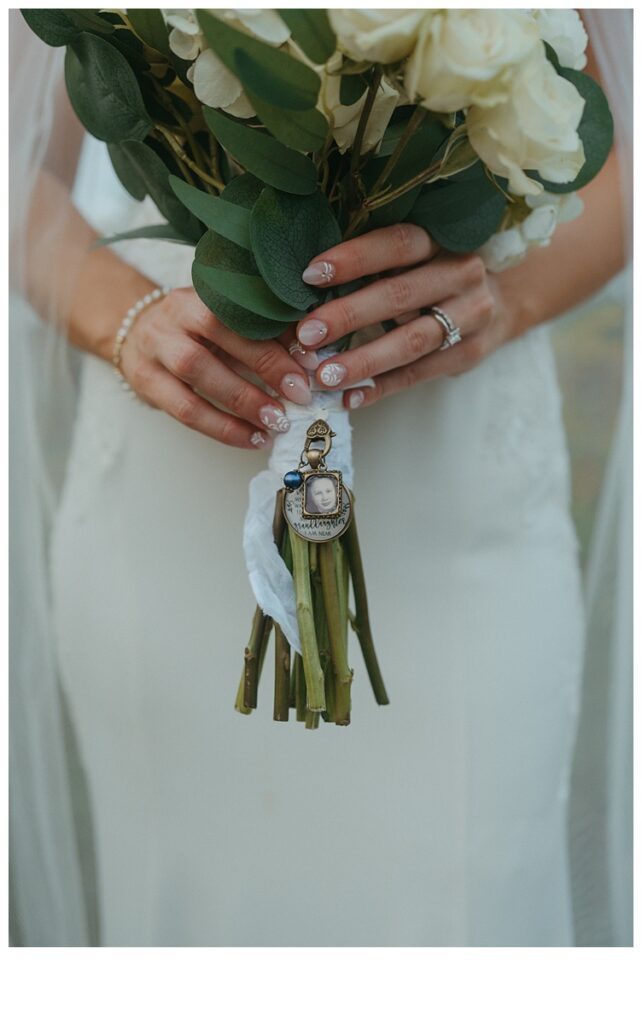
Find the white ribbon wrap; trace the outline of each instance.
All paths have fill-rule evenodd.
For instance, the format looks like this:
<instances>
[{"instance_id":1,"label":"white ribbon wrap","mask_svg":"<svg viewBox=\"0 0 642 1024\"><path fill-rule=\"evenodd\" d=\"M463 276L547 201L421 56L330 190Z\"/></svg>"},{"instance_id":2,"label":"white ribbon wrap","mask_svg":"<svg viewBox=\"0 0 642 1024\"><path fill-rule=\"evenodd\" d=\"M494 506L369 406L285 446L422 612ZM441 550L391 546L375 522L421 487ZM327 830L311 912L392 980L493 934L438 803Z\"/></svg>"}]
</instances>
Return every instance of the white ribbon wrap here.
<instances>
[{"instance_id":1,"label":"white ribbon wrap","mask_svg":"<svg viewBox=\"0 0 642 1024\"><path fill-rule=\"evenodd\" d=\"M312 403L306 407L287 402L283 403L291 425L288 432L276 436L267 468L252 479L249 491L249 503L244 526L244 550L249 580L257 602L264 612L279 624L292 648L301 653L292 577L281 557L273 540L273 523L276 492L283 487L283 477L286 472L298 469L308 427L317 419L324 419L335 433L328 468L341 470L345 484L351 489L353 482L351 427L348 411L342 405L343 392L313 391Z\"/></svg>"}]
</instances>

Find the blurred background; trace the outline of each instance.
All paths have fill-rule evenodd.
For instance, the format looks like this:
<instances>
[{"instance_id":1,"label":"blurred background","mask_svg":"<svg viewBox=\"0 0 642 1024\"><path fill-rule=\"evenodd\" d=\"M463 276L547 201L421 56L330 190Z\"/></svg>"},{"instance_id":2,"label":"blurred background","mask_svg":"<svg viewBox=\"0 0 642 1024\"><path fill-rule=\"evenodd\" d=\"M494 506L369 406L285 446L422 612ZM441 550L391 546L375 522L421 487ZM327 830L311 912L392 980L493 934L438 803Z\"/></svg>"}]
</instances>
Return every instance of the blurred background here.
<instances>
[{"instance_id":1,"label":"blurred background","mask_svg":"<svg viewBox=\"0 0 642 1024\"><path fill-rule=\"evenodd\" d=\"M601 484L618 411L622 365L623 306L621 279L617 279L590 301L573 310L554 324L554 343L564 404L564 417L570 449L572 474L572 511L581 547L582 564L585 564Z\"/></svg>"}]
</instances>

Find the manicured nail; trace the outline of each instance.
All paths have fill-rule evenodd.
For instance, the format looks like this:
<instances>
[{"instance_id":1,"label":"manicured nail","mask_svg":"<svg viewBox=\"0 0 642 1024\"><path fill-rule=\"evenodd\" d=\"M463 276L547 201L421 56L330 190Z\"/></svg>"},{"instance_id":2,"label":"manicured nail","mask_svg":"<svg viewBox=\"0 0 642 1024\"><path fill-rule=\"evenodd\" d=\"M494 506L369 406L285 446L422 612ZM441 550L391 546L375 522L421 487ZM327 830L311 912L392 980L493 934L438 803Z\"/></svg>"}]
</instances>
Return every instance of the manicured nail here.
<instances>
[{"instance_id":1,"label":"manicured nail","mask_svg":"<svg viewBox=\"0 0 642 1024\"><path fill-rule=\"evenodd\" d=\"M321 360L318 354L313 350L305 350L299 345L289 350L293 358L302 368L313 371L317 368Z\"/></svg>"},{"instance_id":2,"label":"manicured nail","mask_svg":"<svg viewBox=\"0 0 642 1024\"><path fill-rule=\"evenodd\" d=\"M252 445L258 448L266 446L270 442L266 435L259 431L255 431L251 436L250 440Z\"/></svg>"},{"instance_id":3,"label":"manicured nail","mask_svg":"<svg viewBox=\"0 0 642 1024\"><path fill-rule=\"evenodd\" d=\"M320 381L325 385L330 387L334 387L341 383L347 372L345 367L337 363L326 363L320 371L319 376Z\"/></svg>"},{"instance_id":4,"label":"manicured nail","mask_svg":"<svg viewBox=\"0 0 642 1024\"><path fill-rule=\"evenodd\" d=\"M348 400L348 404L350 409L355 409L359 407L363 404L364 400L364 392L361 390L355 390L350 393Z\"/></svg>"},{"instance_id":5,"label":"manicured nail","mask_svg":"<svg viewBox=\"0 0 642 1024\"><path fill-rule=\"evenodd\" d=\"M286 374L281 381L280 388L282 393L285 397L298 404L307 405L311 402L312 396L311 391L306 379L302 376L295 374Z\"/></svg>"},{"instance_id":6,"label":"manicured nail","mask_svg":"<svg viewBox=\"0 0 642 1024\"><path fill-rule=\"evenodd\" d=\"M306 283L317 286L330 283L335 275L335 268L333 264L325 261L311 263L302 274L302 280Z\"/></svg>"},{"instance_id":7,"label":"manicured nail","mask_svg":"<svg viewBox=\"0 0 642 1024\"><path fill-rule=\"evenodd\" d=\"M310 319L299 325L297 332L297 336L300 342L305 345L313 345L321 342L326 336L328 332L327 325L321 321L316 319Z\"/></svg>"},{"instance_id":8,"label":"manicured nail","mask_svg":"<svg viewBox=\"0 0 642 1024\"><path fill-rule=\"evenodd\" d=\"M264 405L259 412L259 417L261 421L269 430L280 433L286 433L290 428L290 422L284 412L277 407L270 405Z\"/></svg>"}]
</instances>

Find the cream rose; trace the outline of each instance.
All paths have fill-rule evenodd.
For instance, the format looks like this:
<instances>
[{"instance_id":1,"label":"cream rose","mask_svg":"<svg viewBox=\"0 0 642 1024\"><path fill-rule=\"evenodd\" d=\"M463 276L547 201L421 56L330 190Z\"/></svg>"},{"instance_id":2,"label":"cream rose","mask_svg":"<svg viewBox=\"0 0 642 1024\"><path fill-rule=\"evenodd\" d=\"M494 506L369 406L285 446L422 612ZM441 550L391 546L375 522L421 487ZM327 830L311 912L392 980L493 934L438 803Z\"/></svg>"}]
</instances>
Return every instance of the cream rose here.
<instances>
[{"instance_id":1,"label":"cream rose","mask_svg":"<svg viewBox=\"0 0 642 1024\"><path fill-rule=\"evenodd\" d=\"M557 74L545 55L544 46L540 43L538 49L515 73L509 97L506 101L491 108L472 106L467 113L467 124L470 143L487 166L497 174L508 178L510 190L519 195L534 195L542 191L542 186L527 176L526 171L537 171L546 179L556 183L565 183L574 180L584 163L584 150L577 131L582 116L584 101L574 86Z\"/></svg>"},{"instance_id":2,"label":"cream rose","mask_svg":"<svg viewBox=\"0 0 642 1024\"><path fill-rule=\"evenodd\" d=\"M452 112L472 105L491 106L508 97L513 71L537 46L539 37L535 21L524 12L476 9L472 10L449 9L425 16L421 25L415 49L407 64L404 86L411 100L419 99L429 109L441 112Z\"/></svg>"},{"instance_id":3,"label":"cream rose","mask_svg":"<svg viewBox=\"0 0 642 1024\"><path fill-rule=\"evenodd\" d=\"M580 17L575 9L538 9L533 12L539 32L544 41L550 44L555 51L561 65L576 70L582 70L587 63L586 50L588 37Z\"/></svg>"},{"instance_id":4,"label":"cream rose","mask_svg":"<svg viewBox=\"0 0 642 1024\"><path fill-rule=\"evenodd\" d=\"M247 118L254 116L254 111L242 88L240 81L208 46L204 35L201 31L194 9L169 9L163 11L167 23L171 28L169 39L170 49L183 59L194 61L187 73L198 99L209 106L222 109L236 117ZM289 29L275 11L259 9L211 9L211 13L250 35L274 46L279 46L286 42L290 35Z\"/></svg>"},{"instance_id":5,"label":"cream rose","mask_svg":"<svg viewBox=\"0 0 642 1024\"><path fill-rule=\"evenodd\" d=\"M331 25L337 36L337 49L356 61L367 61L384 64L394 63L408 56L413 49L420 23L425 16L425 11L405 9L329 9L328 14Z\"/></svg>"},{"instance_id":6,"label":"cream rose","mask_svg":"<svg viewBox=\"0 0 642 1024\"><path fill-rule=\"evenodd\" d=\"M340 75L335 73L341 67L342 55L337 53L329 60L324 68L316 67L321 79L318 107L333 125L333 135L341 153L345 152L353 143L366 97L365 93L357 102L348 106L342 105L340 101ZM400 99L400 93L383 77L379 88L367 124L362 147L364 152L371 150L378 145L387 127L393 112Z\"/></svg>"}]
</instances>

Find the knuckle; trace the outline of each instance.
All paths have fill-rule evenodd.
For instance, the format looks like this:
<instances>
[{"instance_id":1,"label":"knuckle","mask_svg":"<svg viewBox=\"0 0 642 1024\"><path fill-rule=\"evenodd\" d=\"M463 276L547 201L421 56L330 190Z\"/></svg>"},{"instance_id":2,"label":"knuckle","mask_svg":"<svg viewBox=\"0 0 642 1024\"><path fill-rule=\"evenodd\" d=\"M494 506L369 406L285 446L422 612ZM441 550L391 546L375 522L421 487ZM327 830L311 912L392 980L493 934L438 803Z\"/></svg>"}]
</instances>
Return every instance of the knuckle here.
<instances>
[{"instance_id":1,"label":"knuckle","mask_svg":"<svg viewBox=\"0 0 642 1024\"><path fill-rule=\"evenodd\" d=\"M491 292L487 290L483 290L478 297L476 304L476 314L478 319L486 323L491 319L495 311L495 299Z\"/></svg>"},{"instance_id":2,"label":"knuckle","mask_svg":"<svg viewBox=\"0 0 642 1024\"><path fill-rule=\"evenodd\" d=\"M357 379L362 379L375 376L375 367L374 362L369 350L369 346L365 345L358 353L358 364L350 374Z\"/></svg>"},{"instance_id":3,"label":"knuckle","mask_svg":"<svg viewBox=\"0 0 642 1024\"><path fill-rule=\"evenodd\" d=\"M397 223L391 227L391 247L394 252L394 256L398 258L403 258L414 245L417 239L417 229L412 225L401 223Z\"/></svg>"},{"instance_id":4,"label":"knuckle","mask_svg":"<svg viewBox=\"0 0 642 1024\"><path fill-rule=\"evenodd\" d=\"M413 289L407 277L403 274L389 279L387 285L388 298L391 310L394 316L407 311L413 304Z\"/></svg>"},{"instance_id":5,"label":"knuckle","mask_svg":"<svg viewBox=\"0 0 642 1024\"><path fill-rule=\"evenodd\" d=\"M246 406L250 391L249 385L240 379L237 383L231 386L226 397L226 404L232 411L239 412Z\"/></svg>"},{"instance_id":6,"label":"knuckle","mask_svg":"<svg viewBox=\"0 0 642 1024\"><path fill-rule=\"evenodd\" d=\"M421 356L425 355L429 348L430 344L428 331L425 327L412 325L408 330L405 341L405 348L406 354L414 359L420 358Z\"/></svg>"},{"instance_id":7,"label":"knuckle","mask_svg":"<svg viewBox=\"0 0 642 1024\"><path fill-rule=\"evenodd\" d=\"M195 343L188 343L182 345L174 356L172 368L176 375L185 379L191 379L196 376L202 357L202 352L200 347Z\"/></svg>"},{"instance_id":8,"label":"knuckle","mask_svg":"<svg viewBox=\"0 0 642 1024\"><path fill-rule=\"evenodd\" d=\"M268 380L273 377L277 370L278 364L283 358L283 348L276 343L262 346L257 349L253 369L261 378Z\"/></svg>"},{"instance_id":9,"label":"knuckle","mask_svg":"<svg viewBox=\"0 0 642 1024\"><path fill-rule=\"evenodd\" d=\"M200 403L196 395L192 396L188 395L181 398L177 403L174 410L174 415L177 420L184 425L192 428L196 425Z\"/></svg>"},{"instance_id":10,"label":"knuckle","mask_svg":"<svg viewBox=\"0 0 642 1024\"><path fill-rule=\"evenodd\" d=\"M238 439L235 421L229 417L225 417L221 423L218 432L218 440L222 443L229 446L238 446Z\"/></svg>"},{"instance_id":11,"label":"knuckle","mask_svg":"<svg viewBox=\"0 0 642 1024\"><path fill-rule=\"evenodd\" d=\"M350 333L357 329L357 318L355 309L352 303L348 301L344 301L337 311L339 314L338 318L339 322L339 337Z\"/></svg>"},{"instance_id":12,"label":"knuckle","mask_svg":"<svg viewBox=\"0 0 642 1024\"><path fill-rule=\"evenodd\" d=\"M465 283L471 286L483 284L486 274L486 270L485 265L481 257L475 253L466 257L463 261L463 272Z\"/></svg>"}]
</instances>

